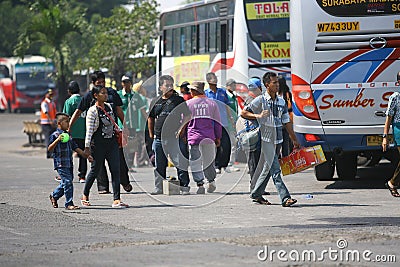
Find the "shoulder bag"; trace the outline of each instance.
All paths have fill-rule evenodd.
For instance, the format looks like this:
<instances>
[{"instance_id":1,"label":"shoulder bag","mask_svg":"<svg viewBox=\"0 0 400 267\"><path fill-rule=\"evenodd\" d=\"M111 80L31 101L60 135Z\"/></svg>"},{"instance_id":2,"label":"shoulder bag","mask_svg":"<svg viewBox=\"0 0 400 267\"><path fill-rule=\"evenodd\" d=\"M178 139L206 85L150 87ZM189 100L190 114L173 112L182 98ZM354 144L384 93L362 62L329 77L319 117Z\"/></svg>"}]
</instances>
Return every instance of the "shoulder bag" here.
<instances>
[{"instance_id":1,"label":"shoulder bag","mask_svg":"<svg viewBox=\"0 0 400 267\"><path fill-rule=\"evenodd\" d=\"M111 121L114 125L114 133L117 139L118 144L120 148L125 147L128 143L128 137L124 132L116 123L114 119L109 114L106 110L99 106L105 114Z\"/></svg>"}]
</instances>

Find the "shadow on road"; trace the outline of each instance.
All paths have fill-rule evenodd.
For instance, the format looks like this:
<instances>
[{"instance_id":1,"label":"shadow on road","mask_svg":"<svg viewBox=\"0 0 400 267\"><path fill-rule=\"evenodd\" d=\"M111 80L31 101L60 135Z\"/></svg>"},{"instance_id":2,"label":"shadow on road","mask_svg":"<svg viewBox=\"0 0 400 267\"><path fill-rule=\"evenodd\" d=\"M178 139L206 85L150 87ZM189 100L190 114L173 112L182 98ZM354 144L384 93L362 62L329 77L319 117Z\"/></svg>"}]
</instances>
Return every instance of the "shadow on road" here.
<instances>
[{"instance_id":1,"label":"shadow on road","mask_svg":"<svg viewBox=\"0 0 400 267\"><path fill-rule=\"evenodd\" d=\"M333 181L333 183L326 186L325 189L385 189L384 183L392 177L395 167L390 163L382 163L375 167L364 167L358 168L356 178L351 180L341 180L337 179Z\"/></svg>"}]
</instances>

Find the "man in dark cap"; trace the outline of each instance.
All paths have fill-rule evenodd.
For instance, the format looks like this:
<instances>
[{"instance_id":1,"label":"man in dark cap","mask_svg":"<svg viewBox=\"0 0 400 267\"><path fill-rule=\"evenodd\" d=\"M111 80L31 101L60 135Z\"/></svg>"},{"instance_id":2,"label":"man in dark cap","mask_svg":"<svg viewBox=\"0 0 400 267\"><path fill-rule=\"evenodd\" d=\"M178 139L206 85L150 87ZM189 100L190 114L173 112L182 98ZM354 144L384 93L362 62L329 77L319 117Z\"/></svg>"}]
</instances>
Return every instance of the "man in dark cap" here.
<instances>
[{"instance_id":1,"label":"man in dark cap","mask_svg":"<svg viewBox=\"0 0 400 267\"><path fill-rule=\"evenodd\" d=\"M186 101L192 98L192 96L189 90L188 85L189 85L191 84L187 81L184 81L180 86L180 91L182 95L182 96L184 99Z\"/></svg>"}]
</instances>

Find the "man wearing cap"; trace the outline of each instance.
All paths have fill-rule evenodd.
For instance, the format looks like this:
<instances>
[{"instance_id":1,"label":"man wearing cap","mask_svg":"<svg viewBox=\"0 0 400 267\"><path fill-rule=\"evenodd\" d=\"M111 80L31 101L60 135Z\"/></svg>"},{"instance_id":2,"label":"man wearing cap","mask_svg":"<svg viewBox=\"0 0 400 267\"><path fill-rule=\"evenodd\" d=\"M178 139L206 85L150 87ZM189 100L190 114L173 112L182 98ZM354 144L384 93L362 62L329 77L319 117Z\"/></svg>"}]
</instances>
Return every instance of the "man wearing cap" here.
<instances>
[{"instance_id":1,"label":"man wearing cap","mask_svg":"<svg viewBox=\"0 0 400 267\"><path fill-rule=\"evenodd\" d=\"M218 174L221 173L221 169L227 167L230 159L231 149L231 145L230 138L228 133L229 121L233 126L234 124L229 104L229 99L225 89L217 87L218 80L216 75L212 72L206 74L206 78L209 88L205 90L205 95L209 98L215 100L218 105L220 113L222 126L223 126L221 141L221 145L217 149L217 153L215 163L216 171Z\"/></svg>"},{"instance_id":2,"label":"man wearing cap","mask_svg":"<svg viewBox=\"0 0 400 267\"><path fill-rule=\"evenodd\" d=\"M168 165L168 154L177 170L178 178L180 183L182 194L187 194L189 191L188 158L188 154L187 145L184 141L184 132L180 130L183 123L191 115L185 101L174 89L174 79L168 75L164 75L159 78L159 87L161 95L154 103L151 108L148 119L148 126L150 138L154 139L153 144L153 149L155 153L155 189L151 194L155 195L163 193L163 180L166 179L166 169Z\"/></svg>"},{"instance_id":3,"label":"man wearing cap","mask_svg":"<svg viewBox=\"0 0 400 267\"><path fill-rule=\"evenodd\" d=\"M132 170L134 163L135 154L139 151L139 147L143 147L144 141L141 137L140 133L139 120L139 112L145 117L147 116L146 111L146 104L141 96L137 92L133 90L132 83L132 79L129 75L124 75L121 80L122 82L122 90L119 90L118 93L121 98L123 105L121 106L124 113L125 119L125 126L121 120L119 120L118 123L121 128L126 128L129 132L129 139L128 146L126 151L128 168ZM135 87L141 87L142 81L138 82L140 83L135 84Z\"/></svg>"},{"instance_id":4,"label":"man wearing cap","mask_svg":"<svg viewBox=\"0 0 400 267\"><path fill-rule=\"evenodd\" d=\"M222 134L222 128L220 122L220 116L217 104L212 100L205 96L204 87L204 82L193 82L189 87L193 98L187 102L188 107L191 112L191 118L187 125L187 139L189 146L190 162L193 178L198 187L197 194L205 194L204 181L205 177L208 181L207 193L213 193L216 189L215 179L216 177L216 171L214 166L215 162L216 148L220 145L220 141Z\"/></svg>"},{"instance_id":5,"label":"man wearing cap","mask_svg":"<svg viewBox=\"0 0 400 267\"><path fill-rule=\"evenodd\" d=\"M80 90L78 83L75 81L71 81L68 86L68 92L69 98L65 102L63 108L63 113L67 114L71 117L77 108L79 103L83 97L79 94ZM84 117L80 116L75 123L71 128L71 135L73 139L76 143L80 149L84 150L85 146L84 142L86 131L86 122ZM87 171L87 159L78 154L79 159L78 174L79 182L84 184Z\"/></svg>"},{"instance_id":6,"label":"man wearing cap","mask_svg":"<svg viewBox=\"0 0 400 267\"><path fill-rule=\"evenodd\" d=\"M53 154L48 151L49 139L50 135L56 130L56 106L54 102L53 101L53 91L52 89L48 89L42 102L41 103L41 114L40 121L42 129L44 136L46 148L46 152L47 158L51 158Z\"/></svg>"},{"instance_id":7,"label":"man wearing cap","mask_svg":"<svg viewBox=\"0 0 400 267\"><path fill-rule=\"evenodd\" d=\"M189 90L188 85L190 85L190 83L186 81L184 81L180 86L180 91L182 95L182 96L184 99L186 101L192 98L192 96Z\"/></svg>"}]
</instances>

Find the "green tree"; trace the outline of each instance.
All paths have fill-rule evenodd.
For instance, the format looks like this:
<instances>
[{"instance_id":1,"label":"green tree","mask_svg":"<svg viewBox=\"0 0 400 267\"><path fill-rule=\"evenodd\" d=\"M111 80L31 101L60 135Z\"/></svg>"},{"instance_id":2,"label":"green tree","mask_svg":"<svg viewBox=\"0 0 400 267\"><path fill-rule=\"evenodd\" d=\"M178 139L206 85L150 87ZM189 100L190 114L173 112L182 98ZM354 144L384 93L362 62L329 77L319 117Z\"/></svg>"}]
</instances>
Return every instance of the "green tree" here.
<instances>
[{"instance_id":1,"label":"green tree","mask_svg":"<svg viewBox=\"0 0 400 267\"><path fill-rule=\"evenodd\" d=\"M102 18L96 27L95 40L94 44L90 51L90 65L95 68L105 67L109 69L113 77L119 82L119 78L127 71L131 71L134 73L144 72L155 67L155 58L145 57L149 50L152 42L157 36L157 22L159 14L157 10L158 3L154 0L146 0L133 4L133 9L130 11L124 8L120 7L112 9L112 16L108 18Z\"/></svg>"},{"instance_id":2,"label":"green tree","mask_svg":"<svg viewBox=\"0 0 400 267\"><path fill-rule=\"evenodd\" d=\"M31 15L28 8L26 6L18 4L14 4L9 0L0 3L0 56L9 57L13 55L13 50L17 43L18 36L21 26Z\"/></svg>"},{"instance_id":3,"label":"green tree","mask_svg":"<svg viewBox=\"0 0 400 267\"><path fill-rule=\"evenodd\" d=\"M18 56L23 57L27 49L36 43L40 43L42 47L41 51L43 55L52 59L57 67L57 72L56 76L59 99L58 104L61 108L67 96L66 86L68 78L71 77L72 72L68 64L71 48L68 42L70 36L75 34L80 34L87 25L84 15L85 13L79 8L72 8L67 0L54 1L50 0L36 0L30 7L34 14L27 22L24 26L23 30L18 39L18 44L15 51Z\"/></svg>"}]
</instances>

